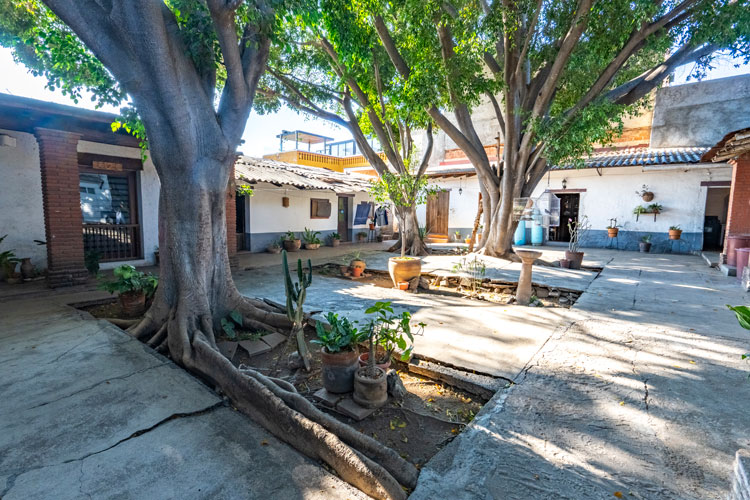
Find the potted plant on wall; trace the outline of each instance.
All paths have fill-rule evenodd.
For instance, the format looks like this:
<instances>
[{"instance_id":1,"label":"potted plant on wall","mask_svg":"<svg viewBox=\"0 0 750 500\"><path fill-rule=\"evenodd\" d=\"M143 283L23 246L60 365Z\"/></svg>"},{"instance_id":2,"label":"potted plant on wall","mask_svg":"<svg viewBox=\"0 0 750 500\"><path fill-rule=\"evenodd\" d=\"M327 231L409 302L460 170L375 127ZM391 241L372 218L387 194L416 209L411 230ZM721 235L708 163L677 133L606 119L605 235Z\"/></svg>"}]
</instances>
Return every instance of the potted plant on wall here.
<instances>
[{"instance_id":1,"label":"potted plant on wall","mask_svg":"<svg viewBox=\"0 0 750 500\"><path fill-rule=\"evenodd\" d=\"M618 223L616 218L612 218L611 220L610 218L610 223L607 227L608 235L609 238L614 238L618 237L619 230L620 226L616 224Z\"/></svg>"},{"instance_id":2,"label":"potted plant on wall","mask_svg":"<svg viewBox=\"0 0 750 500\"><path fill-rule=\"evenodd\" d=\"M366 333L358 331L350 321L344 317L339 318L337 314L329 312L326 317L328 327L321 320L316 323L317 340L313 338L312 342L321 345L322 378L325 389L332 393L344 393L352 391L354 375L359 367L358 360L358 354L355 348L358 343L366 339Z\"/></svg>"},{"instance_id":3,"label":"potted plant on wall","mask_svg":"<svg viewBox=\"0 0 750 500\"><path fill-rule=\"evenodd\" d=\"M112 293L118 292L119 300L124 314L128 316L138 316L144 312L146 299L151 297L155 292L158 285L158 278L150 273L148 274L138 271L132 265L122 265L114 269L113 274L114 280L109 280L101 279L100 288Z\"/></svg>"},{"instance_id":4,"label":"potted plant on wall","mask_svg":"<svg viewBox=\"0 0 750 500\"><path fill-rule=\"evenodd\" d=\"M334 232L329 235L330 243L332 247L336 247L340 245L341 241L341 237L339 233L338 232Z\"/></svg>"},{"instance_id":5,"label":"potted plant on wall","mask_svg":"<svg viewBox=\"0 0 750 500\"><path fill-rule=\"evenodd\" d=\"M301 239L298 238L294 232L289 231L282 237L283 245L284 249L290 252L294 252L298 251L301 247Z\"/></svg>"},{"instance_id":6,"label":"potted plant on wall","mask_svg":"<svg viewBox=\"0 0 750 500\"><path fill-rule=\"evenodd\" d=\"M590 224L586 215L584 215L578 221L568 218L568 227L570 235L569 249L565 251L565 259L570 261L569 269L580 269L584 255L580 250L581 241L584 240L587 233L590 228Z\"/></svg>"},{"instance_id":7,"label":"potted plant on wall","mask_svg":"<svg viewBox=\"0 0 750 500\"><path fill-rule=\"evenodd\" d=\"M680 240L681 238L682 231L679 225L674 225L669 227L669 239L672 240Z\"/></svg>"},{"instance_id":8,"label":"potted plant on wall","mask_svg":"<svg viewBox=\"0 0 750 500\"><path fill-rule=\"evenodd\" d=\"M402 361L408 361L411 355L413 338L410 325L411 315L405 311L400 314L395 314L390 302L377 302L364 312L370 316L365 330L369 348L366 366L359 369L355 372L353 398L356 403L367 408L376 408L381 406L387 401L387 382L386 371L377 365L376 346L380 345L384 347L393 343L394 347L389 353L385 349L385 356L382 360L387 361L397 346L402 352L401 357ZM420 322L419 326L422 330L426 324Z\"/></svg>"},{"instance_id":9,"label":"potted plant on wall","mask_svg":"<svg viewBox=\"0 0 750 500\"><path fill-rule=\"evenodd\" d=\"M315 250L319 248L321 243L319 236L320 232L311 230L307 228L305 228L302 239L304 240L305 249L310 250Z\"/></svg>"},{"instance_id":10,"label":"potted plant on wall","mask_svg":"<svg viewBox=\"0 0 750 500\"><path fill-rule=\"evenodd\" d=\"M642 253L649 253L651 248L652 243L651 242L651 234L647 234L642 237L640 242L639 243L639 251Z\"/></svg>"},{"instance_id":11,"label":"potted plant on wall","mask_svg":"<svg viewBox=\"0 0 750 500\"><path fill-rule=\"evenodd\" d=\"M644 184L641 190L640 191L636 191L636 194L641 197L644 202L649 202L653 200L654 198L654 193L649 190L648 186Z\"/></svg>"}]
</instances>

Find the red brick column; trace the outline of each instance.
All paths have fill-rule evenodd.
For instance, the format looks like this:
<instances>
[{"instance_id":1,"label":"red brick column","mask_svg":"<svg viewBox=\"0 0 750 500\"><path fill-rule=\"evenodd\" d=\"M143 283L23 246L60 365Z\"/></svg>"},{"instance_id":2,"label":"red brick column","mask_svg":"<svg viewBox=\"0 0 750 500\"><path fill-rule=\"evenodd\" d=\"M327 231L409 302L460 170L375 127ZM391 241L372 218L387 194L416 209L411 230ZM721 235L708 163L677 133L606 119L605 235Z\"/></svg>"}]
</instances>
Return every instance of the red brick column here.
<instances>
[{"instance_id":1,"label":"red brick column","mask_svg":"<svg viewBox=\"0 0 750 500\"><path fill-rule=\"evenodd\" d=\"M35 134L39 147L42 192L48 264L48 284L52 287L67 286L83 283L87 280L88 274L84 266L84 257L82 227L82 215L80 205L78 159L77 145L81 135L53 129L35 128Z\"/></svg>"},{"instance_id":2,"label":"red brick column","mask_svg":"<svg viewBox=\"0 0 750 500\"><path fill-rule=\"evenodd\" d=\"M236 194L235 171L234 165L232 165L230 172L226 201L227 245L230 265L233 269L238 266L237 249L236 220Z\"/></svg>"}]
</instances>

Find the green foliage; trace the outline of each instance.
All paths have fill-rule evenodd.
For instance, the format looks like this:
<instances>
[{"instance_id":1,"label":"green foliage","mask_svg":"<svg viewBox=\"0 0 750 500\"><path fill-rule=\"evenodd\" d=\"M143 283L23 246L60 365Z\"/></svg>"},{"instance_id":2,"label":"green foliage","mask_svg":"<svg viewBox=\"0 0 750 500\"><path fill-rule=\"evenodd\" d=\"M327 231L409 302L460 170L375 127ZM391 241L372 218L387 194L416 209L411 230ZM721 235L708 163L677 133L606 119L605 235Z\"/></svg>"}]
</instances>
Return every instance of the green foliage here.
<instances>
[{"instance_id":1,"label":"green foliage","mask_svg":"<svg viewBox=\"0 0 750 500\"><path fill-rule=\"evenodd\" d=\"M643 214L648 213L648 209L645 206L639 205L633 209L633 214L635 215L639 215Z\"/></svg>"},{"instance_id":2,"label":"green foliage","mask_svg":"<svg viewBox=\"0 0 750 500\"><path fill-rule=\"evenodd\" d=\"M293 282L289 269L286 250L282 250L282 265L285 281L286 307L287 317L294 323L296 327L301 328L303 316L303 306L306 296L306 290L311 285L312 279L312 265L310 260L307 261L308 273L304 272L301 258L297 262L297 281Z\"/></svg>"},{"instance_id":3,"label":"green foliage","mask_svg":"<svg viewBox=\"0 0 750 500\"><path fill-rule=\"evenodd\" d=\"M641 237L641 241L645 243L650 243L651 241L652 235L650 234L648 234Z\"/></svg>"},{"instance_id":4,"label":"green foliage","mask_svg":"<svg viewBox=\"0 0 750 500\"><path fill-rule=\"evenodd\" d=\"M95 250L91 249L85 252L84 259L84 263L87 270L91 275L97 275L100 269L100 265L101 253Z\"/></svg>"},{"instance_id":5,"label":"green foliage","mask_svg":"<svg viewBox=\"0 0 750 500\"><path fill-rule=\"evenodd\" d=\"M339 240L341 239L341 235L337 232L334 232L329 234L329 238L332 240Z\"/></svg>"},{"instance_id":6,"label":"green foliage","mask_svg":"<svg viewBox=\"0 0 750 500\"><path fill-rule=\"evenodd\" d=\"M659 214L663 211L663 207L661 204L657 203L652 203L646 207L648 212L651 213Z\"/></svg>"},{"instance_id":7,"label":"green foliage","mask_svg":"<svg viewBox=\"0 0 750 500\"><path fill-rule=\"evenodd\" d=\"M13 250L7 250L0 252L0 267L2 267L5 274L8 276L12 275L14 273L17 263L21 260L17 259ZM6 235L0 237L0 244L2 244L3 240L7 237L7 233Z\"/></svg>"},{"instance_id":8,"label":"green foliage","mask_svg":"<svg viewBox=\"0 0 750 500\"><path fill-rule=\"evenodd\" d=\"M396 206L401 207L410 207L420 205L425 203L429 195L437 193L437 187L429 187L427 177L414 175L411 171L401 174L396 174L389 171L381 175L377 180L372 182L370 193L378 203L392 203Z\"/></svg>"},{"instance_id":9,"label":"green foliage","mask_svg":"<svg viewBox=\"0 0 750 500\"><path fill-rule=\"evenodd\" d=\"M243 325L243 319L241 314L236 310L232 310L226 318L222 318L220 323L223 330L227 337L234 341L237 337L236 328L237 326L242 327Z\"/></svg>"},{"instance_id":10,"label":"green foliage","mask_svg":"<svg viewBox=\"0 0 750 500\"><path fill-rule=\"evenodd\" d=\"M351 351L357 343L365 339L366 333L358 331L353 324L348 318L344 317L339 318L338 314L330 312L325 316L330 328L325 327L322 321L318 321L316 325L317 339L313 339L312 342L323 346L330 353L335 353L343 351Z\"/></svg>"},{"instance_id":11,"label":"green foliage","mask_svg":"<svg viewBox=\"0 0 750 500\"><path fill-rule=\"evenodd\" d=\"M321 242L319 237L320 233L319 231L313 231L307 228L306 227L302 236L302 240L307 244L320 244Z\"/></svg>"},{"instance_id":12,"label":"green foliage","mask_svg":"<svg viewBox=\"0 0 750 500\"><path fill-rule=\"evenodd\" d=\"M670 226L669 229L675 231L681 231L680 225L672 225L674 226Z\"/></svg>"},{"instance_id":13,"label":"green foliage","mask_svg":"<svg viewBox=\"0 0 750 500\"><path fill-rule=\"evenodd\" d=\"M472 290L476 291L477 284L483 281L486 271L486 263L474 256L472 260L469 260L465 257L453 266L453 273L460 273L464 272L470 275L469 276L472 284Z\"/></svg>"},{"instance_id":14,"label":"green foliage","mask_svg":"<svg viewBox=\"0 0 750 500\"><path fill-rule=\"evenodd\" d=\"M250 186L246 184L238 184L235 190L237 195L240 196L253 196L254 192L251 186Z\"/></svg>"},{"instance_id":15,"label":"green foliage","mask_svg":"<svg viewBox=\"0 0 750 500\"><path fill-rule=\"evenodd\" d=\"M147 298L152 296L155 292L158 285L158 277L150 273L147 274L137 270L133 266L125 264L115 268L113 272L114 280L108 280L104 277L100 277L100 288L111 293L116 293L144 292Z\"/></svg>"},{"instance_id":16,"label":"green foliage","mask_svg":"<svg viewBox=\"0 0 750 500\"><path fill-rule=\"evenodd\" d=\"M294 241L298 239L299 239L295 233L291 231L287 231L287 233L281 237L282 241Z\"/></svg>"},{"instance_id":17,"label":"green foliage","mask_svg":"<svg viewBox=\"0 0 750 500\"><path fill-rule=\"evenodd\" d=\"M411 315L408 311L404 311L400 314L395 314L390 302L378 302L364 311L368 315L364 337L370 341L370 353L368 364L371 373L376 363L375 356L375 345L383 347L386 355L384 360L380 360L376 362L383 362L389 359L397 347L401 352L401 360L408 361L412 353L414 336L422 333L426 324L418 322L418 330L413 333L411 323Z\"/></svg>"},{"instance_id":18,"label":"green foliage","mask_svg":"<svg viewBox=\"0 0 750 500\"><path fill-rule=\"evenodd\" d=\"M735 313L737 319L740 326L746 330L750 330L750 307L746 306L732 306L727 304L727 307ZM742 355L742 359L750 359L750 353Z\"/></svg>"}]
</instances>

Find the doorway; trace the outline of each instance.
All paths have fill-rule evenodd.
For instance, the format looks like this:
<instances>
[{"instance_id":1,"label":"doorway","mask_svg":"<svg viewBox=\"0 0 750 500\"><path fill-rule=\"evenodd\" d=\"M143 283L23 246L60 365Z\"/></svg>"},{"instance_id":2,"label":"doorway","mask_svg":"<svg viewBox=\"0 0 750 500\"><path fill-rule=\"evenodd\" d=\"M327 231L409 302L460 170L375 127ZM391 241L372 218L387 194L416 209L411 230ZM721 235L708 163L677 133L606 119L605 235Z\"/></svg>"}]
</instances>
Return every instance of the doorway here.
<instances>
[{"instance_id":1,"label":"doorway","mask_svg":"<svg viewBox=\"0 0 750 500\"><path fill-rule=\"evenodd\" d=\"M704 217L703 240L703 245L702 249L705 251L721 251L723 247L729 202L730 191L730 187L709 187L707 190L706 204Z\"/></svg>"},{"instance_id":2,"label":"doorway","mask_svg":"<svg viewBox=\"0 0 750 500\"><path fill-rule=\"evenodd\" d=\"M580 197L580 193L556 193L560 201L560 225L557 227L549 227L549 233L548 240L558 242L569 242L571 237L568 225L568 219L578 222Z\"/></svg>"},{"instance_id":3,"label":"doorway","mask_svg":"<svg viewBox=\"0 0 750 500\"><path fill-rule=\"evenodd\" d=\"M349 234L349 222L350 218L349 213L349 197L339 196L338 199L338 221L337 230L342 242L350 241Z\"/></svg>"},{"instance_id":4,"label":"doorway","mask_svg":"<svg viewBox=\"0 0 750 500\"><path fill-rule=\"evenodd\" d=\"M450 191L444 190L428 197L426 211L426 228L428 233L432 234L448 236L449 218L449 201Z\"/></svg>"},{"instance_id":5,"label":"doorway","mask_svg":"<svg viewBox=\"0 0 750 500\"><path fill-rule=\"evenodd\" d=\"M247 195L235 195L236 221L237 249L239 251L250 250L251 246L250 238L251 234L249 228L249 216L247 209L249 206Z\"/></svg>"}]
</instances>

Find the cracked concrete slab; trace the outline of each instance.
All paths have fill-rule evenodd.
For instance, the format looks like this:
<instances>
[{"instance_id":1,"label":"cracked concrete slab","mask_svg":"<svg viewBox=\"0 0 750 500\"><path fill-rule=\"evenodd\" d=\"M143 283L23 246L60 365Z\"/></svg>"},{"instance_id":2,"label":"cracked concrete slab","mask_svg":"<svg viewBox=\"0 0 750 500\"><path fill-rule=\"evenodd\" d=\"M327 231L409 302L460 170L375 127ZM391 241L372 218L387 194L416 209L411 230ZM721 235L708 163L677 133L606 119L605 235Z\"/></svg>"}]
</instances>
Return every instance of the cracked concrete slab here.
<instances>
[{"instance_id":1,"label":"cracked concrete slab","mask_svg":"<svg viewBox=\"0 0 750 500\"><path fill-rule=\"evenodd\" d=\"M582 316L572 324L561 326L523 371L514 387L495 396L482 410L467 429L423 467L413 499L451 498L456 500L550 498L611 498L618 491L626 498L673 499L727 498L735 451L750 446L750 399L741 395L746 393L748 365L740 357L747 349L748 333L741 329L723 303L746 304L749 300L733 278L724 278L693 256L647 256L626 252L609 252L614 259L573 308Z\"/></svg>"}]
</instances>

